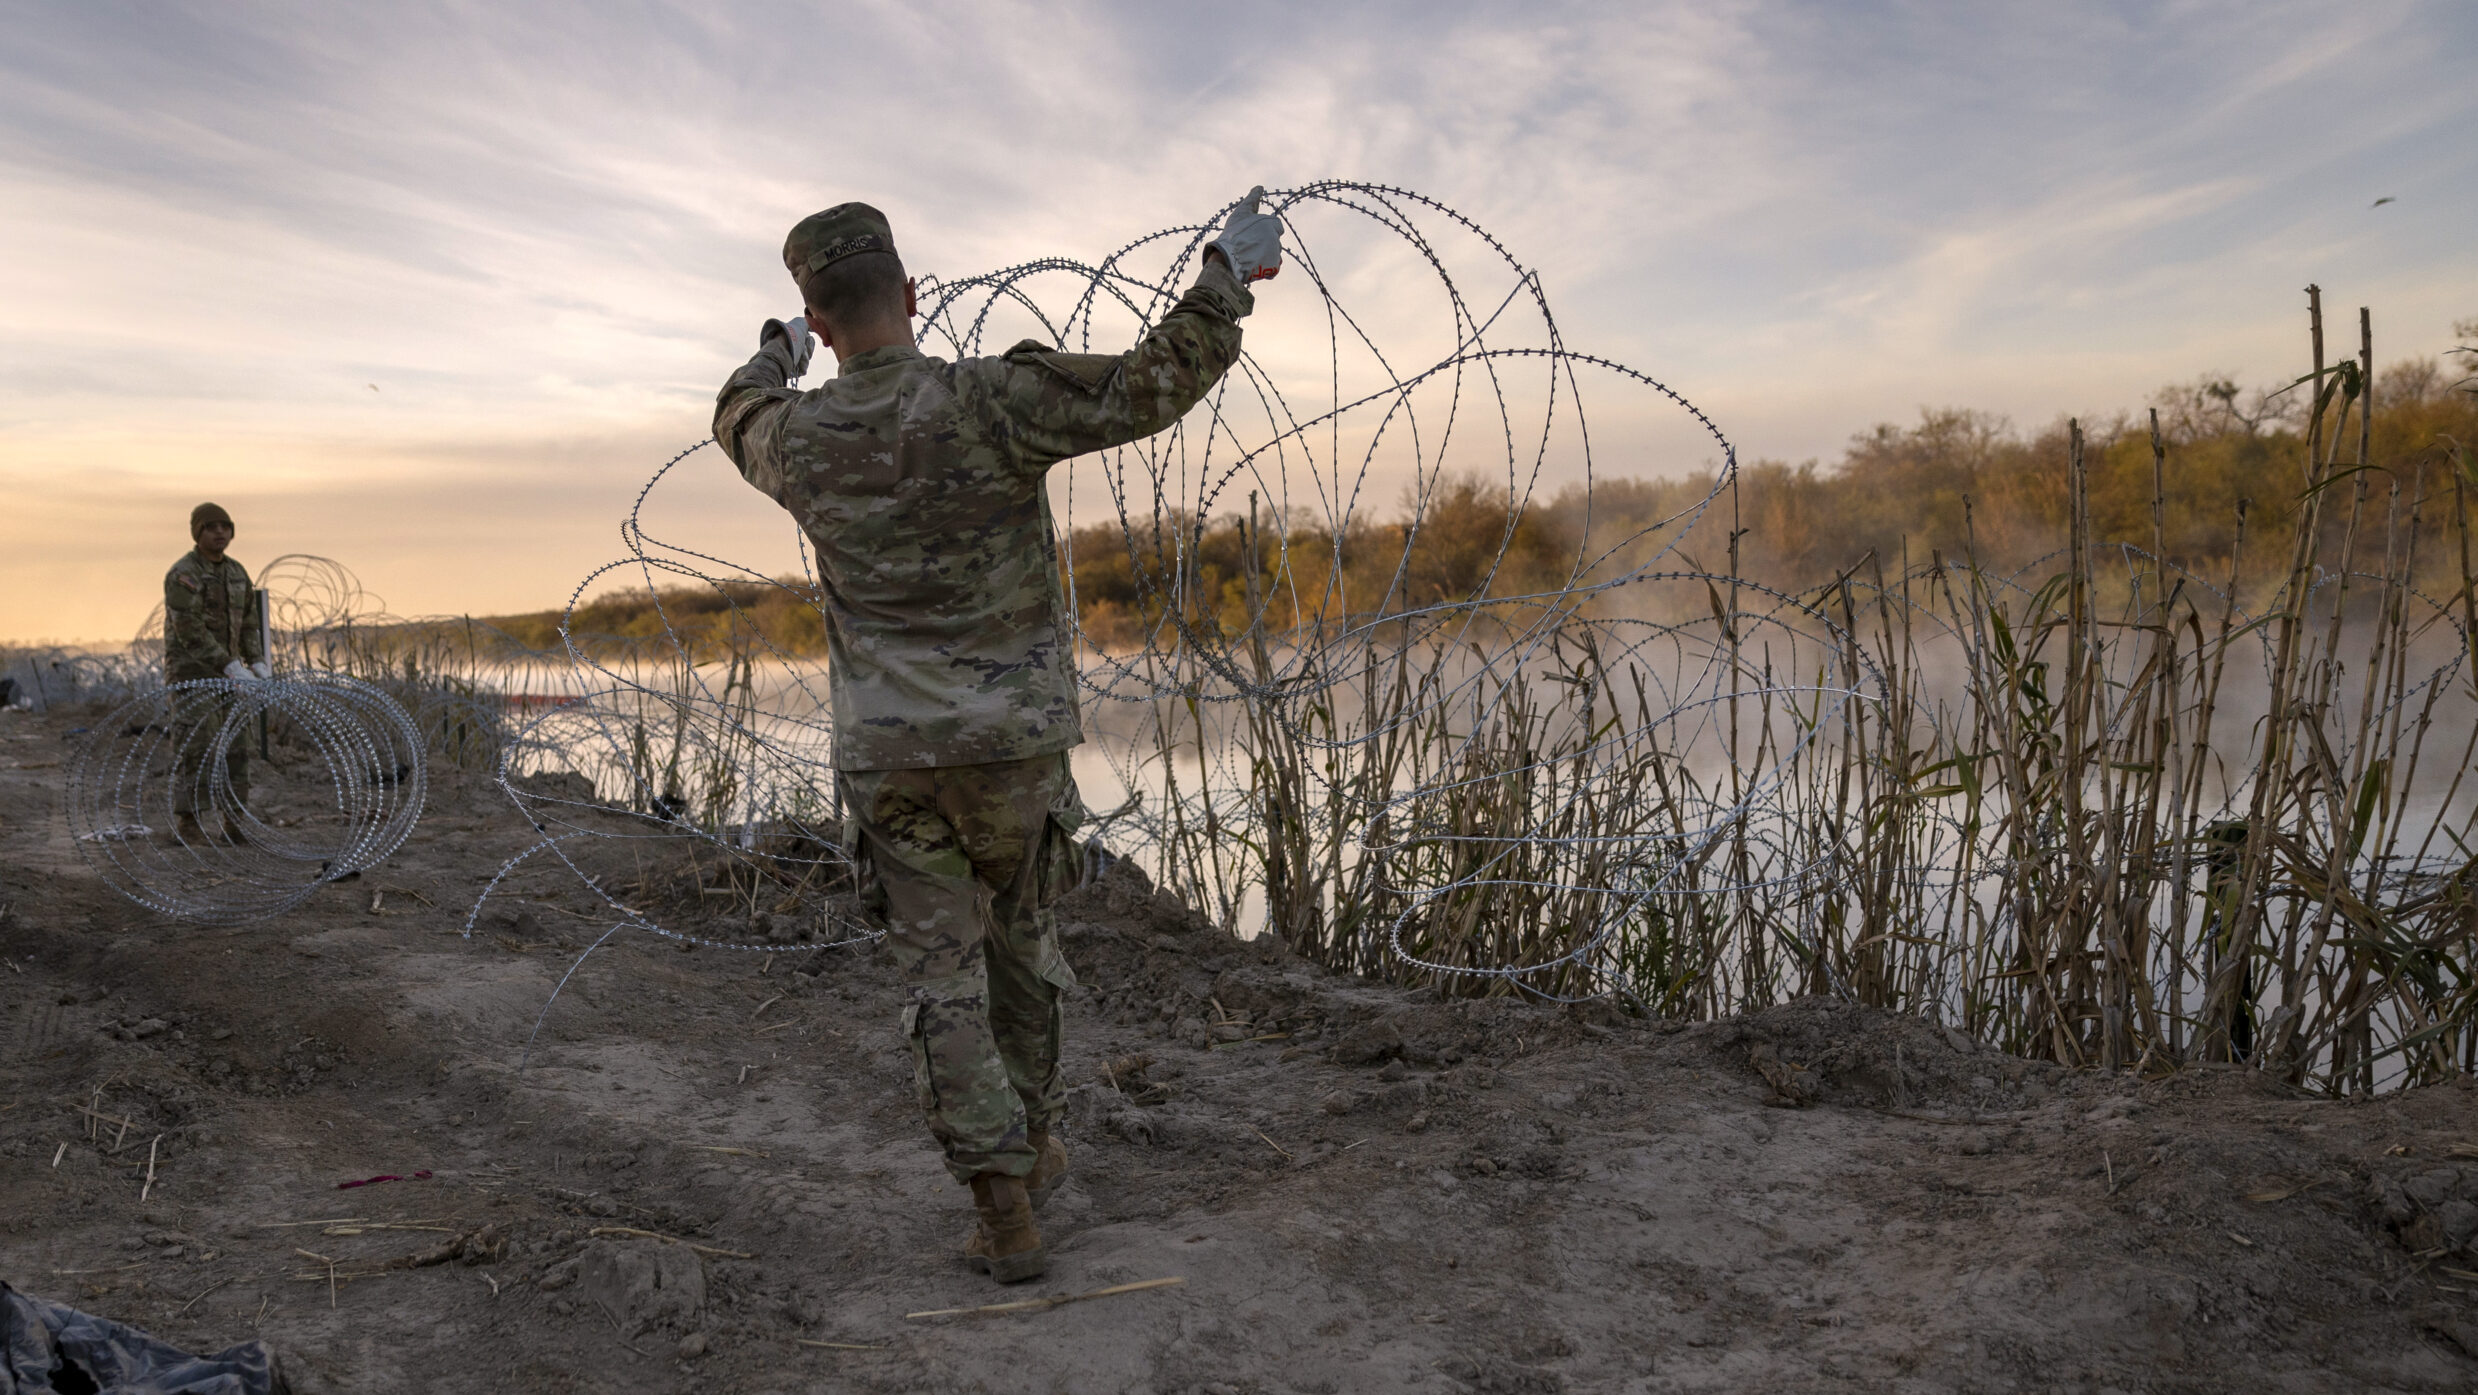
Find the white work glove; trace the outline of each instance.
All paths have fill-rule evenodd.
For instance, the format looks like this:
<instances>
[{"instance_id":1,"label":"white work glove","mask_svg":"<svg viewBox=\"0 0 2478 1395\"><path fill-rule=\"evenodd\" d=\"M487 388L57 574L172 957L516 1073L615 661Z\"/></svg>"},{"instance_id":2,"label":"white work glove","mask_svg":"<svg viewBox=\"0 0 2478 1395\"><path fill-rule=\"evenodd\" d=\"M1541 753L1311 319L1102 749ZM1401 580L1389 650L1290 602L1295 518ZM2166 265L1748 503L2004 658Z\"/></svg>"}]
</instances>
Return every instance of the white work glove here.
<instances>
[{"instance_id":1,"label":"white work glove","mask_svg":"<svg viewBox=\"0 0 2478 1395\"><path fill-rule=\"evenodd\" d=\"M233 659L227 663L222 672L226 679L237 682L255 682L255 677L247 665L238 659Z\"/></svg>"},{"instance_id":2,"label":"white work glove","mask_svg":"<svg viewBox=\"0 0 2478 1395\"><path fill-rule=\"evenodd\" d=\"M1259 184L1233 208L1220 235L1207 246L1221 251L1242 285L1275 276L1280 268L1282 224L1277 216L1257 211L1266 190Z\"/></svg>"},{"instance_id":3,"label":"white work glove","mask_svg":"<svg viewBox=\"0 0 2478 1395\"><path fill-rule=\"evenodd\" d=\"M249 665L251 671L257 679L263 681L271 679L272 675L271 667L266 661L262 660Z\"/></svg>"},{"instance_id":4,"label":"white work glove","mask_svg":"<svg viewBox=\"0 0 2478 1395\"><path fill-rule=\"evenodd\" d=\"M788 346L789 360L789 376L797 378L805 374L812 353L813 341L804 316L796 316L788 320L768 320L761 330L761 350L779 338Z\"/></svg>"}]
</instances>

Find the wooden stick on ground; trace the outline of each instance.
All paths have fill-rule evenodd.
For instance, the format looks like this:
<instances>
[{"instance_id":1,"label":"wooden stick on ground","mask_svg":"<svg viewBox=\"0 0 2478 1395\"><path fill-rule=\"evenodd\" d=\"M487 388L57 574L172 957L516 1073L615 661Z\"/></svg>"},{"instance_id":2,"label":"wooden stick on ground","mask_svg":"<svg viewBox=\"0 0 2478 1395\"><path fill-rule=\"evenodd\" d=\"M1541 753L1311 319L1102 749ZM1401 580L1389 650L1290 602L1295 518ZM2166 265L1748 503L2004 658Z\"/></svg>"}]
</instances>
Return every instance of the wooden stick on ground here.
<instances>
[{"instance_id":1,"label":"wooden stick on ground","mask_svg":"<svg viewBox=\"0 0 2478 1395\"><path fill-rule=\"evenodd\" d=\"M325 1265L328 1282L330 1288L331 1310L336 1307L336 1261L332 1258L296 1247L296 1253Z\"/></svg>"},{"instance_id":2,"label":"wooden stick on ground","mask_svg":"<svg viewBox=\"0 0 2478 1395\"><path fill-rule=\"evenodd\" d=\"M747 1260L756 1258L753 1254L714 1247L651 1231L629 1227L610 1226L593 1228L589 1232L590 1236L612 1235L655 1239L684 1245L695 1251L722 1257Z\"/></svg>"},{"instance_id":3,"label":"wooden stick on ground","mask_svg":"<svg viewBox=\"0 0 2478 1395\"><path fill-rule=\"evenodd\" d=\"M815 1348L863 1351L888 1349L886 1344L857 1344L808 1339L795 1339L797 1345Z\"/></svg>"},{"instance_id":4,"label":"wooden stick on ground","mask_svg":"<svg viewBox=\"0 0 2478 1395\"><path fill-rule=\"evenodd\" d=\"M176 1312L176 1317L184 1315L202 1299L231 1281L230 1275L225 1278L218 1280L207 1288L201 1291L186 1303Z\"/></svg>"},{"instance_id":5,"label":"wooden stick on ground","mask_svg":"<svg viewBox=\"0 0 2478 1395\"><path fill-rule=\"evenodd\" d=\"M162 1135L158 1134L150 1142L146 1178L140 1198L142 1204L147 1200L154 1180L157 1154Z\"/></svg>"},{"instance_id":6,"label":"wooden stick on ground","mask_svg":"<svg viewBox=\"0 0 2478 1395\"><path fill-rule=\"evenodd\" d=\"M90 1117L90 1121L97 1121L122 1125L125 1129L131 1122L118 1116L110 1115L71 1100L64 1102L77 1111ZM90 1122L90 1139L94 1136L92 1122Z\"/></svg>"},{"instance_id":7,"label":"wooden stick on ground","mask_svg":"<svg viewBox=\"0 0 2478 1395\"><path fill-rule=\"evenodd\" d=\"M941 1317L995 1315L1040 1311L1093 1299L1184 1284L1184 1278L1175 1276L1113 1286L1082 1293L977 1307L931 1310L905 1314L907 1320Z\"/></svg>"}]
</instances>

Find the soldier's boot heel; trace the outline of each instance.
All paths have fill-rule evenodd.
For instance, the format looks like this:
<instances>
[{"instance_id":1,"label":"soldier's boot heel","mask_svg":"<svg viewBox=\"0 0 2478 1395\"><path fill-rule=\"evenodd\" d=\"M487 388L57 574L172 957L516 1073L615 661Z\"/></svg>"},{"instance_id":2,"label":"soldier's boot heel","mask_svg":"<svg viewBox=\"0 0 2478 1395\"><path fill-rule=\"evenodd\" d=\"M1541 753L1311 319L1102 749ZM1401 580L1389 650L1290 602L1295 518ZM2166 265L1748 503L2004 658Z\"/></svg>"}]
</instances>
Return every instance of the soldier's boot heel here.
<instances>
[{"instance_id":1,"label":"soldier's boot heel","mask_svg":"<svg viewBox=\"0 0 2478 1395\"><path fill-rule=\"evenodd\" d=\"M1024 1180L1031 1204L1036 1210L1040 1209L1063 1182L1069 1171L1068 1152L1063 1142L1055 1134L1045 1131L1036 1131L1029 1136L1036 1155L1034 1167Z\"/></svg>"},{"instance_id":2,"label":"soldier's boot heel","mask_svg":"<svg viewBox=\"0 0 2478 1395\"><path fill-rule=\"evenodd\" d=\"M972 1180L971 1187L979 1222L966 1249L967 1262L1004 1285L1038 1277L1046 1271L1046 1251L1032 1215L1032 1205L1022 1179L998 1173L981 1173Z\"/></svg>"}]
</instances>

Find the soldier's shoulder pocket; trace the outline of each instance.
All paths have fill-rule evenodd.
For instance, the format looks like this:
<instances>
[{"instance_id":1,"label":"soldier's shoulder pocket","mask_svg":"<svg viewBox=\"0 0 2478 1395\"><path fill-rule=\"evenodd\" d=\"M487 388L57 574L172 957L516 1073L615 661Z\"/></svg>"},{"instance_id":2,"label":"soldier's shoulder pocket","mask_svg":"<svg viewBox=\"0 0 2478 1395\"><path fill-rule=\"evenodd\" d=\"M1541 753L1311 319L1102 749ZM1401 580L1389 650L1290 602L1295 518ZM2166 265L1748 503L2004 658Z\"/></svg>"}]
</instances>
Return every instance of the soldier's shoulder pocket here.
<instances>
[{"instance_id":1,"label":"soldier's shoulder pocket","mask_svg":"<svg viewBox=\"0 0 2478 1395\"><path fill-rule=\"evenodd\" d=\"M1039 367L1088 393L1099 393L1120 366L1121 358L1116 355L1068 353L1028 339L1008 350L1004 357L1011 362Z\"/></svg>"}]
</instances>

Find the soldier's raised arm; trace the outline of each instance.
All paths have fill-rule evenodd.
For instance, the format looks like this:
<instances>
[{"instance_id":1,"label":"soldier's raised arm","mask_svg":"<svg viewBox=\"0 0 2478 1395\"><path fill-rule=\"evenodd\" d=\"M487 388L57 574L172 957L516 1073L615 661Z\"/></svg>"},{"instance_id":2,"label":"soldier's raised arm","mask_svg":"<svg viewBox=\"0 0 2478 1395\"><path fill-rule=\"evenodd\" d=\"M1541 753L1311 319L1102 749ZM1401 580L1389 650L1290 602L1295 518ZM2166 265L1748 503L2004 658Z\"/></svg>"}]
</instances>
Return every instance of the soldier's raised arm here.
<instances>
[{"instance_id":1,"label":"soldier's raised arm","mask_svg":"<svg viewBox=\"0 0 2478 1395\"><path fill-rule=\"evenodd\" d=\"M768 320L761 330L759 352L730 377L718 395L713 430L717 443L750 483L780 503L785 503L777 426L786 405L801 395L786 384L806 371L812 350L810 330L803 317L788 321Z\"/></svg>"},{"instance_id":2,"label":"soldier's raised arm","mask_svg":"<svg viewBox=\"0 0 2478 1395\"><path fill-rule=\"evenodd\" d=\"M1026 340L998 359L971 360L958 365L957 388L1021 467L1036 471L1076 455L1138 440L1178 422L1237 361L1241 339L1239 321L1255 308L1248 283L1276 275L1280 265L1281 220L1258 210L1264 191L1260 185L1234 208L1221 234L1209 246L1197 280L1173 310L1129 351L1116 356L1066 353Z\"/></svg>"}]
</instances>

